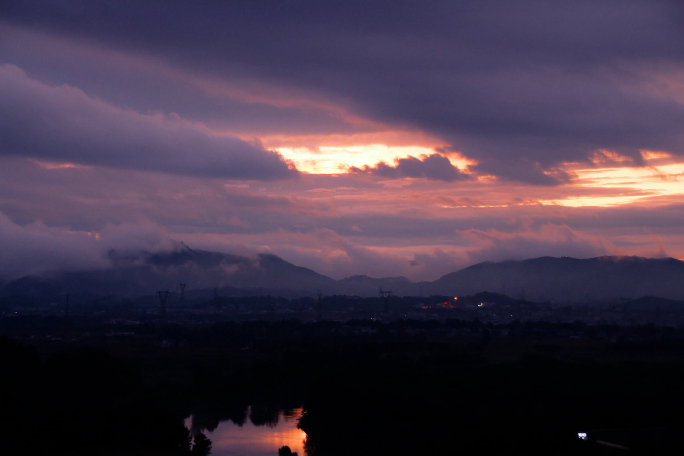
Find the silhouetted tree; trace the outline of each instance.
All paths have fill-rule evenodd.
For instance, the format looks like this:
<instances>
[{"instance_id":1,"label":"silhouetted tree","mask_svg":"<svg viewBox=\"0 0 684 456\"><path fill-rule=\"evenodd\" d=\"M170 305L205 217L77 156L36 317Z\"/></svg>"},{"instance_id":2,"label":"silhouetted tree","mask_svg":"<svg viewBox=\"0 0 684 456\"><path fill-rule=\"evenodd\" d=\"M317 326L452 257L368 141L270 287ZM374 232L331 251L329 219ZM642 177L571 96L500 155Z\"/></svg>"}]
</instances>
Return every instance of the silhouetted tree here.
<instances>
[{"instance_id":1,"label":"silhouetted tree","mask_svg":"<svg viewBox=\"0 0 684 456\"><path fill-rule=\"evenodd\" d=\"M190 454L191 448L192 439L192 435L190 431L184 426L185 431L179 436L178 443L178 447L182 455L183 454Z\"/></svg>"},{"instance_id":2,"label":"silhouetted tree","mask_svg":"<svg viewBox=\"0 0 684 456\"><path fill-rule=\"evenodd\" d=\"M292 452L289 446L286 445L279 448L278 452L278 456L298 456L298 452Z\"/></svg>"},{"instance_id":3,"label":"silhouetted tree","mask_svg":"<svg viewBox=\"0 0 684 456\"><path fill-rule=\"evenodd\" d=\"M199 431L194 437L193 441L193 445L191 453L192 455L201 456L206 456L210 454L212 448L212 444L211 440L206 437L206 435Z\"/></svg>"}]
</instances>

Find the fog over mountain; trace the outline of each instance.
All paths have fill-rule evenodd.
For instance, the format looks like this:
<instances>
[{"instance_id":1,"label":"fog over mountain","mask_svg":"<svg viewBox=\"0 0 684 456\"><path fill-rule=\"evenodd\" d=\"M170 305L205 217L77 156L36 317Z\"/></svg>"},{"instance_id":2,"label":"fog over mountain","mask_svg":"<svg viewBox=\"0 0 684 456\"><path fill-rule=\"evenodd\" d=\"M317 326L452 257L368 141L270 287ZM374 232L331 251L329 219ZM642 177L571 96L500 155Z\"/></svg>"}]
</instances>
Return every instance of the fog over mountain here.
<instances>
[{"instance_id":1,"label":"fog over mountain","mask_svg":"<svg viewBox=\"0 0 684 456\"><path fill-rule=\"evenodd\" d=\"M331 279L312 270L294 265L273 254L259 254L252 257L192 249L182 243L180 248L166 252L126 251L111 250L107 253L113 267L105 269L50 273L25 277L0 284L0 296L56 296L67 292L84 296L134 297L153 294L158 290L178 290L179 283L187 283L187 292L200 296L216 288L224 295L268 295L290 297L340 294L366 296L375 296L380 288L391 291L396 295L426 296L437 295L469 295L485 291L500 293L533 301L576 302L617 299L634 299L644 296L653 296L670 299L684 299L684 262L672 258L654 259L635 257L601 257L586 259L544 257L520 261L486 262L477 264L446 275L432 282L412 282L404 277L374 278L358 274L341 280Z\"/></svg>"},{"instance_id":2,"label":"fog over mountain","mask_svg":"<svg viewBox=\"0 0 684 456\"><path fill-rule=\"evenodd\" d=\"M70 292L90 295L130 297L152 294L159 290L177 290L180 283L188 283L188 290L216 288L239 288L241 294L259 295L269 293L286 296L316 293L316 290L334 285L335 281L311 270L293 265L274 255L262 254L251 257L191 249L183 244L179 249L163 252L139 251L135 252L111 250L107 253L113 267L106 269L51 273L38 276L31 276L12 281L2 287L4 294L15 294L25 292L39 293L42 288L56 293Z\"/></svg>"}]
</instances>

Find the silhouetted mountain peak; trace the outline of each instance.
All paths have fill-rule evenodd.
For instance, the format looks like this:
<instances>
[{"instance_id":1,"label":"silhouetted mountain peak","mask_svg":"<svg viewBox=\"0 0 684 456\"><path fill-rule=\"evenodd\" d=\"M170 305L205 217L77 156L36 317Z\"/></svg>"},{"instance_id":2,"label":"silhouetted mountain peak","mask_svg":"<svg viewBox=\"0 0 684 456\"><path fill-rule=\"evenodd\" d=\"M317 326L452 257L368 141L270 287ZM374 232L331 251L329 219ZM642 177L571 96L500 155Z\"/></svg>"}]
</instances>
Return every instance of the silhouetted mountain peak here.
<instances>
[{"instance_id":1,"label":"silhouetted mountain peak","mask_svg":"<svg viewBox=\"0 0 684 456\"><path fill-rule=\"evenodd\" d=\"M151 294L160 289L177 289L179 283L186 283L189 289L233 289L236 293L299 296L312 296L316 293L370 296L377 295L378 289L391 290L396 295L428 295L463 296L487 292L494 294L505 295L517 300L570 302L612 299L634 299L645 296L677 300L684 300L684 262L671 258L652 259L639 257L604 256L586 259L543 257L518 261L482 262L445 275L434 282L413 283L405 277L372 278L366 275L355 275L337 281L309 269L292 264L274 254L264 253L249 257L195 249L179 242L177 248L163 252L110 250L108 255L112 262L112 269L47 274L41 277L25 277L2 285L2 295L53 296L66 290L76 295L83 293L95 295L136 296Z\"/></svg>"},{"instance_id":2,"label":"silhouetted mountain peak","mask_svg":"<svg viewBox=\"0 0 684 456\"><path fill-rule=\"evenodd\" d=\"M650 295L680 299L684 296L684 290L679 284L684 277L684 262L671 258L660 258L654 259L639 257L602 256L587 259L543 257L518 261L512 260L497 263L487 262L477 264L446 275L433 282L434 290L439 293L473 294L484 290L540 301L554 300L561 301L580 301Z\"/></svg>"}]
</instances>

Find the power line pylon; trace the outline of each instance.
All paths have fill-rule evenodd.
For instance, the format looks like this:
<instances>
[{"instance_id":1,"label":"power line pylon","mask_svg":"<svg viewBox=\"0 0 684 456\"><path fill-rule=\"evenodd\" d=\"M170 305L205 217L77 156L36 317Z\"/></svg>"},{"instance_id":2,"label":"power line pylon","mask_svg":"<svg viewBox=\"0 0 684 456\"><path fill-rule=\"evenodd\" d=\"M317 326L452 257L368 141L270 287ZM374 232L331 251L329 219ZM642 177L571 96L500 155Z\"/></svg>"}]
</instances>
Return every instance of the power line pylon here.
<instances>
[{"instance_id":1,"label":"power line pylon","mask_svg":"<svg viewBox=\"0 0 684 456\"><path fill-rule=\"evenodd\" d=\"M163 318L166 318L166 302L168 298L169 294L169 290L164 290L162 291L157 291L157 294L159 298L161 314Z\"/></svg>"},{"instance_id":2,"label":"power line pylon","mask_svg":"<svg viewBox=\"0 0 684 456\"><path fill-rule=\"evenodd\" d=\"M383 301L383 313L388 314L389 312L389 300L392 294L391 290L384 291L381 287L379 290L379 296Z\"/></svg>"},{"instance_id":3,"label":"power line pylon","mask_svg":"<svg viewBox=\"0 0 684 456\"><path fill-rule=\"evenodd\" d=\"M316 306L317 318L319 321L322 320L323 302L323 295L320 289L317 293L318 298Z\"/></svg>"}]
</instances>

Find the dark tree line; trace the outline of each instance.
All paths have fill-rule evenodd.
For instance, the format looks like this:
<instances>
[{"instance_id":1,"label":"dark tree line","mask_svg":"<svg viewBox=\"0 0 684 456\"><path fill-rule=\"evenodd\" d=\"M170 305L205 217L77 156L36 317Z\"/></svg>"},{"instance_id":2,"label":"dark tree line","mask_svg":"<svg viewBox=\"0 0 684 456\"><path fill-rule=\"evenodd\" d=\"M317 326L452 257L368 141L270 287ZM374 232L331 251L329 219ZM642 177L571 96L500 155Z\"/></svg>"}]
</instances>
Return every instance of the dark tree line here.
<instances>
[{"instance_id":1,"label":"dark tree line","mask_svg":"<svg viewBox=\"0 0 684 456\"><path fill-rule=\"evenodd\" d=\"M123 451L152 451L171 456L208 455L212 443L201 433L193 436L183 423L182 417L141 383L140 368L134 363L118 359L101 350L90 347L82 347L68 351L55 353L42 360L36 350L6 337L0 337L0 370L3 374L4 386L0 391L0 427L3 431L0 441L0 453L16 455L50 454L55 455L118 454Z\"/></svg>"},{"instance_id":2,"label":"dark tree line","mask_svg":"<svg viewBox=\"0 0 684 456\"><path fill-rule=\"evenodd\" d=\"M309 456L400 454L590 454L593 449L577 438L577 431L600 429L625 430L633 454L668 454L666 433L650 439L644 429L683 429L684 330L651 326L620 327L613 325L588 326L582 323L515 322L501 327L477 321L397 321L385 323L360 320L345 322L224 322L203 326L151 325L126 339L97 347L45 343L37 350L9 338L0 338L0 364L7 387L0 391L4 437L0 443L0 454L107 454L149 447L159 454L177 455L204 452L210 448L200 431L215 429L220 421L229 419L237 423L269 424L277 420L279 409L304 405L305 413L299 424L308 435L306 449ZM193 414L192 433L183 424L183 417Z\"/></svg>"}]
</instances>

